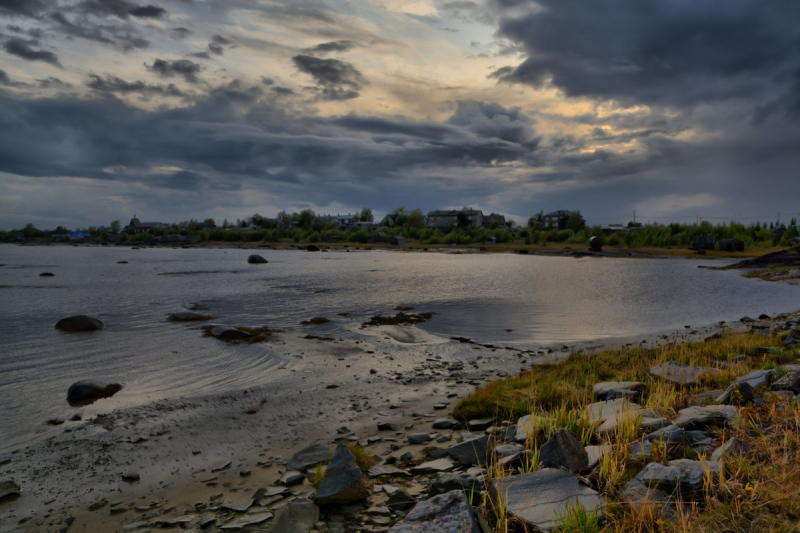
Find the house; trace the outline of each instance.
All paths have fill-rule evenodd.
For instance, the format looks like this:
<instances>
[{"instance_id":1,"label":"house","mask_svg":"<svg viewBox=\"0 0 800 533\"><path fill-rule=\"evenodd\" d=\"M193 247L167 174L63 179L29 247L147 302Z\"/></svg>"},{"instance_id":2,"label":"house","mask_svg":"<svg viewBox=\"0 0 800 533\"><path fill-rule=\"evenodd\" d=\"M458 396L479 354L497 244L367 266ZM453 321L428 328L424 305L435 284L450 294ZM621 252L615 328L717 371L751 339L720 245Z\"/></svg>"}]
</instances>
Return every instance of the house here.
<instances>
[{"instance_id":1,"label":"house","mask_svg":"<svg viewBox=\"0 0 800 533\"><path fill-rule=\"evenodd\" d=\"M385 243L386 241L386 234L382 232L378 232L373 235L370 239L371 244L372 243Z\"/></svg>"},{"instance_id":2,"label":"house","mask_svg":"<svg viewBox=\"0 0 800 533\"><path fill-rule=\"evenodd\" d=\"M487 228L491 227L494 222L498 222L499 227L507 228L508 224L506 220L504 215L499 214L495 213L491 213L491 214L483 218L482 226Z\"/></svg>"},{"instance_id":3,"label":"house","mask_svg":"<svg viewBox=\"0 0 800 533\"><path fill-rule=\"evenodd\" d=\"M51 240L54 242L68 242L70 238L70 234L64 233L52 233L51 236Z\"/></svg>"},{"instance_id":4,"label":"house","mask_svg":"<svg viewBox=\"0 0 800 533\"><path fill-rule=\"evenodd\" d=\"M396 245L404 245L408 242L407 241L404 237L400 236L395 236L391 238L391 244Z\"/></svg>"},{"instance_id":5,"label":"house","mask_svg":"<svg viewBox=\"0 0 800 533\"><path fill-rule=\"evenodd\" d=\"M543 216L543 224L545 228L557 228L560 230L566 229L566 219L574 212L566 210L556 210Z\"/></svg>"},{"instance_id":6,"label":"house","mask_svg":"<svg viewBox=\"0 0 800 533\"><path fill-rule=\"evenodd\" d=\"M427 225L433 227L455 227L459 225L459 216L464 217L469 221L469 225L473 227L478 227L482 226L484 217L482 211L473 209L470 207L466 207L456 210L438 210L432 211L427 214Z\"/></svg>"},{"instance_id":7,"label":"house","mask_svg":"<svg viewBox=\"0 0 800 533\"><path fill-rule=\"evenodd\" d=\"M69 234L69 242L75 243L78 242L91 242L91 237L90 233L77 231Z\"/></svg>"},{"instance_id":8,"label":"house","mask_svg":"<svg viewBox=\"0 0 800 533\"><path fill-rule=\"evenodd\" d=\"M497 243L497 238L492 236L485 239L484 238L483 244L484 246L489 245L496 245Z\"/></svg>"},{"instance_id":9,"label":"house","mask_svg":"<svg viewBox=\"0 0 800 533\"><path fill-rule=\"evenodd\" d=\"M387 214L381 221L379 225L383 227L392 227L395 225L395 221L391 215Z\"/></svg>"},{"instance_id":10,"label":"house","mask_svg":"<svg viewBox=\"0 0 800 533\"><path fill-rule=\"evenodd\" d=\"M715 236L695 236L693 239L693 244L692 249L697 250L714 250L715 244Z\"/></svg>"},{"instance_id":11,"label":"house","mask_svg":"<svg viewBox=\"0 0 800 533\"><path fill-rule=\"evenodd\" d=\"M369 231L373 231L378 228L378 225L372 222L362 222L354 221L347 225L347 228L351 230L358 230L363 229Z\"/></svg>"},{"instance_id":12,"label":"house","mask_svg":"<svg viewBox=\"0 0 800 533\"><path fill-rule=\"evenodd\" d=\"M338 235L327 235L322 238L323 242L330 243L337 243L342 238Z\"/></svg>"},{"instance_id":13,"label":"house","mask_svg":"<svg viewBox=\"0 0 800 533\"><path fill-rule=\"evenodd\" d=\"M163 235L165 236L160 236L155 239L157 243L177 243L186 241L186 237L182 235Z\"/></svg>"},{"instance_id":14,"label":"house","mask_svg":"<svg viewBox=\"0 0 800 533\"><path fill-rule=\"evenodd\" d=\"M719 241L718 246L720 251L737 252L743 252L745 248L745 243L739 239L723 239Z\"/></svg>"},{"instance_id":15,"label":"house","mask_svg":"<svg viewBox=\"0 0 800 533\"><path fill-rule=\"evenodd\" d=\"M626 227L621 224L609 224L607 227L602 229L602 233L605 235L611 235L615 233L626 232Z\"/></svg>"},{"instance_id":16,"label":"house","mask_svg":"<svg viewBox=\"0 0 800 533\"><path fill-rule=\"evenodd\" d=\"M134 215L129 224L124 229L125 234L141 234L152 230L163 229L169 229L169 226L165 224L157 222L140 222L138 218Z\"/></svg>"},{"instance_id":17,"label":"house","mask_svg":"<svg viewBox=\"0 0 800 533\"><path fill-rule=\"evenodd\" d=\"M781 226L782 227L777 227L772 230L772 234L773 236L782 237L785 232L787 231L786 228Z\"/></svg>"}]
</instances>

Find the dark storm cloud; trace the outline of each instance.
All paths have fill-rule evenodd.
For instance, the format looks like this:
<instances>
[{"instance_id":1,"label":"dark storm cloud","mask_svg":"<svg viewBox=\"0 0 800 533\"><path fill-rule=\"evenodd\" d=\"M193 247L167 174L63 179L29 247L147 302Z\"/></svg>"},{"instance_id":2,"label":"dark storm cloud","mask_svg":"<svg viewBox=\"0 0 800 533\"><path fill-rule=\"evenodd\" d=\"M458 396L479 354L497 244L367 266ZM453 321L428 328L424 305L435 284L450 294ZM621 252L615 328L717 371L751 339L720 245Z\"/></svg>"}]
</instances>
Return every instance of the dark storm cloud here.
<instances>
[{"instance_id":1,"label":"dark storm cloud","mask_svg":"<svg viewBox=\"0 0 800 533\"><path fill-rule=\"evenodd\" d=\"M147 48L150 44L149 40L144 39L136 29L127 25L97 24L84 20L73 22L62 13L56 12L49 16L55 30L69 37L79 38L108 45L126 51Z\"/></svg>"},{"instance_id":2,"label":"dark storm cloud","mask_svg":"<svg viewBox=\"0 0 800 533\"><path fill-rule=\"evenodd\" d=\"M292 58L295 65L301 72L311 75L317 84L320 97L325 100L343 100L355 98L360 96L359 90L366 82L361 73L349 63L334 59L323 59L306 55L297 55Z\"/></svg>"},{"instance_id":3,"label":"dark storm cloud","mask_svg":"<svg viewBox=\"0 0 800 533\"><path fill-rule=\"evenodd\" d=\"M160 18L167 14L166 10L158 6L150 4L146 5L141 5L123 0L84 0L77 5L76 9L80 12L99 17L116 17L122 19L126 19L130 16L141 18Z\"/></svg>"},{"instance_id":4,"label":"dark storm cloud","mask_svg":"<svg viewBox=\"0 0 800 533\"><path fill-rule=\"evenodd\" d=\"M167 12L166 10L160 7L151 4L143 6L135 7L129 10L129 13L133 16L139 18L162 18Z\"/></svg>"},{"instance_id":5,"label":"dark storm cloud","mask_svg":"<svg viewBox=\"0 0 800 533\"><path fill-rule=\"evenodd\" d=\"M42 12L46 10L48 6L47 2L43 0L0 0L0 15L12 16L31 17L37 16Z\"/></svg>"},{"instance_id":6,"label":"dark storm cloud","mask_svg":"<svg viewBox=\"0 0 800 533\"><path fill-rule=\"evenodd\" d=\"M182 77L186 81L190 83L197 83L200 81L197 75L204 68L199 64L186 59L176 60L171 60L155 59L152 65L146 65L148 70L156 73L162 77Z\"/></svg>"},{"instance_id":7,"label":"dark storm cloud","mask_svg":"<svg viewBox=\"0 0 800 533\"><path fill-rule=\"evenodd\" d=\"M167 86L148 84L139 80L132 82L127 81L112 75L107 75L103 77L93 74L89 74L89 80L86 85L94 91L102 92L123 94L128 93L135 93L147 96L158 95L178 97L184 96L184 93L178 89L175 85L171 84Z\"/></svg>"},{"instance_id":8,"label":"dark storm cloud","mask_svg":"<svg viewBox=\"0 0 800 533\"><path fill-rule=\"evenodd\" d=\"M339 40L319 44L311 48L304 50L308 53L313 54L322 54L334 52L346 52L359 45L353 41L347 40Z\"/></svg>"},{"instance_id":9,"label":"dark storm cloud","mask_svg":"<svg viewBox=\"0 0 800 533\"><path fill-rule=\"evenodd\" d=\"M192 34L191 30L183 27L177 27L169 30L176 39L183 39Z\"/></svg>"},{"instance_id":10,"label":"dark storm cloud","mask_svg":"<svg viewBox=\"0 0 800 533\"><path fill-rule=\"evenodd\" d=\"M638 0L597 0L589 3L576 0L541 0L535 4L495 0L495 9L500 16L499 35L524 45L528 58L515 68L504 67L493 74L500 80L540 87L550 83L567 95L616 100L629 104L643 103L682 106L735 98L763 99L775 84L775 77L797 64L800 50L800 3L793 0L742 0L734 2L716 0L661 2L642 2Z\"/></svg>"},{"instance_id":11,"label":"dark storm cloud","mask_svg":"<svg viewBox=\"0 0 800 533\"><path fill-rule=\"evenodd\" d=\"M57 66L61 66L57 56L53 53L49 51L33 48L40 45L39 41L34 39L28 40L14 37L7 40L4 44L4 50L8 53L29 61L42 61Z\"/></svg>"}]
</instances>

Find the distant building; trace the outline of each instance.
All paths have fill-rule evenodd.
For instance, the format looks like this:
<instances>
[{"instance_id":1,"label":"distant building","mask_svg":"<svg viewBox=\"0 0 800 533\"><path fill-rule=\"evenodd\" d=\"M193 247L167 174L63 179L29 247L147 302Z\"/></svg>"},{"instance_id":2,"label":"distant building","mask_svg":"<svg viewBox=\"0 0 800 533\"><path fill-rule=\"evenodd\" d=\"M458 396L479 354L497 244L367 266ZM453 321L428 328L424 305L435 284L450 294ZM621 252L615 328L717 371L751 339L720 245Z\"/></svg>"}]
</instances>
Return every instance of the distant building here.
<instances>
[{"instance_id":1,"label":"distant building","mask_svg":"<svg viewBox=\"0 0 800 533\"><path fill-rule=\"evenodd\" d=\"M745 244L743 241L736 239L723 239L719 241L718 246L720 251L737 252L743 252L745 249Z\"/></svg>"},{"instance_id":2,"label":"distant building","mask_svg":"<svg viewBox=\"0 0 800 533\"><path fill-rule=\"evenodd\" d=\"M127 234L141 234L152 230L161 229L169 229L168 225L158 222L140 222L138 218L134 215L129 224L122 230Z\"/></svg>"},{"instance_id":3,"label":"distant building","mask_svg":"<svg viewBox=\"0 0 800 533\"><path fill-rule=\"evenodd\" d=\"M508 224L506 220L504 215L499 214L495 213L491 213L491 214L483 218L482 226L487 228L491 227L494 222L498 222L500 228L501 227L507 228Z\"/></svg>"},{"instance_id":4,"label":"distant building","mask_svg":"<svg viewBox=\"0 0 800 533\"><path fill-rule=\"evenodd\" d=\"M395 221L391 215L387 214L381 221L379 225L383 227L392 227L395 225Z\"/></svg>"},{"instance_id":5,"label":"distant building","mask_svg":"<svg viewBox=\"0 0 800 533\"><path fill-rule=\"evenodd\" d=\"M90 234L85 232L76 231L69 235L69 241L74 243L79 242L90 242L92 239Z\"/></svg>"},{"instance_id":6,"label":"distant building","mask_svg":"<svg viewBox=\"0 0 800 533\"><path fill-rule=\"evenodd\" d=\"M615 233L624 232L626 231L626 227L621 224L610 224L601 230L604 235L611 235Z\"/></svg>"},{"instance_id":7,"label":"distant building","mask_svg":"<svg viewBox=\"0 0 800 533\"><path fill-rule=\"evenodd\" d=\"M338 243L341 237L338 235L327 235L322 238L323 242L330 243Z\"/></svg>"},{"instance_id":8,"label":"distant building","mask_svg":"<svg viewBox=\"0 0 800 533\"><path fill-rule=\"evenodd\" d=\"M404 237L400 236L395 236L391 238L391 244L396 245L404 245L408 242L407 241Z\"/></svg>"},{"instance_id":9,"label":"distant building","mask_svg":"<svg viewBox=\"0 0 800 533\"><path fill-rule=\"evenodd\" d=\"M693 244L692 249L697 250L714 250L715 246L715 236L695 236L693 239Z\"/></svg>"},{"instance_id":10,"label":"distant building","mask_svg":"<svg viewBox=\"0 0 800 533\"><path fill-rule=\"evenodd\" d=\"M496 245L497 243L497 238L495 237L489 237L485 239L484 238L483 244L484 246L489 245Z\"/></svg>"},{"instance_id":11,"label":"distant building","mask_svg":"<svg viewBox=\"0 0 800 533\"><path fill-rule=\"evenodd\" d=\"M566 229L566 219L574 212L566 210L557 210L543 216L543 224L545 228L556 228L560 230Z\"/></svg>"},{"instance_id":12,"label":"distant building","mask_svg":"<svg viewBox=\"0 0 800 533\"><path fill-rule=\"evenodd\" d=\"M483 215L482 211L473 209L470 207L466 207L456 210L438 210L432 211L427 214L427 225L433 227L455 227L459 225L459 215L466 218L469 222L469 225L473 227L479 227L483 225Z\"/></svg>"},{"instance_id":13,"label":"distant building","mask_svg":"<svg viewBox=\"0 0 800 533\"><path fill-rule=\"evenodd\" d=\"M378 232L378 233L373 234L370 239L371 244L372 243L385 243L386 241L386 234L382 232Z\"/></svg>"}]
</instances>

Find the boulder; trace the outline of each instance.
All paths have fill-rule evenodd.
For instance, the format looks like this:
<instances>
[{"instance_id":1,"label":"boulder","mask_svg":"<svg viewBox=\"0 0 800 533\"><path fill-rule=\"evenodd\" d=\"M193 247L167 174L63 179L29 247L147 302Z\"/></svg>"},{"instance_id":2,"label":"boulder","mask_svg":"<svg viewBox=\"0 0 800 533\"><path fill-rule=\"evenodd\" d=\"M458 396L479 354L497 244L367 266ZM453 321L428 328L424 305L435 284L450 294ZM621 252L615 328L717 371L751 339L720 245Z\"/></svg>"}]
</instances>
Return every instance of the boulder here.
<instances>
[{"instance_id":1,"label":"boulder","mask_svg":"<svg viewBox=\"0 0 800 533\"><path fill-rule=\"evenodd\" d=\"M619 423L632 418L640 416L640 429L644 432L651 432L671 424L668 420L652 411L647 410L625 398L616 399L593 403L586 407L587 414L590 419L599 423L598 432L602 435L613 435Z\"/></svg>"},{"instance_id":2,"label":"boulder","mask_svg":"<svg viewBox=\"0 0 800 533\"><path fill-rule=\"evenodd\" d=\"M410 468L410 472L414 475L422 475L437 474L443 472L447 472L454 469L455 466L453 462L447 459L443 458L425 462L417 466Z\"/></svg>"},{"instance_id":3,"label":"boulder","mask_svg":"<svg viewBox=\"0 0 800 533\"><path fill-rule=\"evenodd\" d=\"M254 254L249 256L247 260L248 264L265 264L269 262L263 257L257 254Z\"/></svg>"},{"instance_id":4,"label":"boulder","mask_svg":"<svg viewBox=\"0 0 800 533\"><path fill-rule=\"evenodd\" d=\"M287 487L303 483L306 478L305 474L299 471L295 470L289 470L280 478L279 483Z\"/></svg>"},{"instance_id":5,"label":"boulder","mask_svg":"<svg viewBox=\"0 0 800 533\"><path fill-rule=\"evenodd\" d=\"M40 277L53 277L56 275L50 272L44 272L39 274Z\"/></svg>"},{"instance_id":6,"label":"boulder","mask_svg":"<svg viewBox=\"0 0 800 533\"><path fill-rule=\"evenodd\" d=\"M494 452L497 457L502 459L519 453L525 449L523 445L515 443L508 443L495 446Z\"/></svg>"},{"instance_id":7,"label":"boulder","mask_svg":"<svg viewBox=\"0 0 800 533\"><path fill-rule=\"evenodd\" d=\"M706 469L713 479L718 479L722 467L719 461L709 461L703 462L686 459L671 460L666 466L660 463L649 463L635 478L648 488L656 488L671 494L675 491L688 500L704 488Z\"/></svg>"},{"instance_id":8,"label":"boulder","mask_svg":"<svg viewBox=\"0 0 800 533\"><path fill-rule=\"evenodd\" d=\"M445 453L457 461L462 465L478 465L485 466L491 457L494 440L488 434L478 438L467 440L446 449Z\"/></svg>"},{"instance_id":9,"label":"boulder","mask_svg":"<svg viewBox=\"0 0 800 533\"><path fill-rule=\"evenodd\" d=\"M721 394L716 398L715 403L719 405L745 405L751 403L755 397L753 388L746 382L740 383L733 383Z\"/></svg>"},{"instance_id":10,"label":"boulder","mask_svg":"<svg viewBox=\"0 0 800 533\"><path fill-rule=\"evenodd\" d=\"M386 503L387 507L394 511L407 511L412 508L417 504L416 498L408 494L405 488L400 488L391 494Z\"/></svg>"},{"instance_id":11,"label":"boulder","mask_svg":"<svg viewBox=\"0 0 800 533\"><path fill-rule=\"evenodd\" d=\"M416 445L425 444L432 440L431 436L426 433L418 433L414 434L408 435L408 440L410 445Z\"/></svg>"},{"instance_id":12,"label":"boulder","mask_svg":"<svg viewBox=\"0 0 800 533\"><path fill-rule=\"evenodd\" d=\"M222 326L218 326L211 329L211 335L222 340L238 340L251 338L253 334L234 328Z\"/></svg>"},{"instance_id":13,"label":"boulder","mask_svg":"<svg viewBox=\"0 0 800 533\"><path fill-rule=\"evenodd\" d=\"M667 381L683 386L696 384L699 378L711 369L703 367L691 367L678 362L670 361L651 367L650 374L656 377L659 377Z\"/></svg>"},{"instance_id":14,"label":"boulder","mask_svg":"<svg viewBox=\"0 0 800 533\"><path fill-rule=\"evenodd\" d=\"M647 435L644 439L652 441L660 441L666 444L678 444L683 443L685 431L681 428L674 425L670 425Z\"/></svg>"},{"instance_id":15,"label":"boulder","mask_svg":"<svg viewBox=\"0 0 800 533\"><path fill-rule=\"evenodd\" d=\"M307 446L293 455L286 465L287 470L295 470L303 472L309 468L328 461L330 454L328 447L319 443L315 443Z\"/></svg>"},{"instance_id":16,"label":"boulder","mask_svg":"<svg viewBox=\"0 0 800 533\"><path fill-rule=\"evenodd\" d=\"M319 519L319 508L314 503L307 499L303 498L288 503L276 511L271 527L268 531L271 533L307 533L314 529L316 523Z\"/></svg>"},{"instance_id":17,"label":"boulder","mask_svg":"<svg viewBox=\"0 0 800 533\"><path fill-rule=\"evenodd\" d=\"M368 491L355 458L345 444L339 443L329 463L324 477L318 488L313 501L319 505L328 504L345 504L365 499L368 495Z\"/></svg>"},{"instance_id":18,"label":"boulder","mask_svg":"<svg viewBox=\"0 0 800 533\"><path fill-rule=\"evenodd\" d=\"M592 250L596 251L600 251L604 245L604 241L602 237L596 236L594 236L589 239L589 244Z\"/></svg>"},{"instance_id":19,"label":"boulder","mask_svg":"<svg viewBox=\"0 0 800 533\"><path fill-rule=\"evenodd\" d=\"M460 427L461 423L455 419L449 418L442 418L435 420L432 426L433 429L456 429Z\"/></svg>"},{"instance_id":20,"label":"boulder","mask_svg":"<svg viewBox=\"0 0 800 533\"><path fill-rule=\"evenodd\" d=\"M570 432L565 429L561 429L540 448L540 455L539 460L540 464L548 468L562 468L574 473L584 470L588 468L588 455L583 446Z\"/></svg>"},{"instance_id":21,"label":"boulder","mask_svg":"<svg viewBox=\"0 0 800 533\"><path fill-rule=\"evenodd\" d=\"M747 450L746 446L738 439L734 437L725 442L725 443L714 451L711 456L711 461L721 461L731 456L744 454Z\"/></svg>"},{"instance_id":22,"label":"boulder","mask_svg":"<svg viewBox=\"0 0 800 533\"><path fill-rule=\"evenodd\" d=\"M636 509L640 511L647 508L653 508L654 512L654 516L659 516L664 520L669 521L674 520L678 517L674 505L674 500L665 492L656 488L647 486L637 479L634 478L625 485L620 494L621 501L628 506Z\"/></svg>"},{"instance_id":23,"label":"boulder","mask_svg":"<svg viewBox=\"0 0 800 533\"><path fill-rule=\"evenodd\" d=\"M0 479L0 499L10 496L16 495L20 495L20 487L13 479L9 478L5 479Z\"/></svg>"},{"instance_id":24,"label":"boulder","mask_svg":"<svg viewBox=\"0 0 800 533\"><path fill-rule=\"evenodd\" d=\"M320 248L318 246L311 244L307 246L306 245L306 250L310 252L315 252L320 251Z\"/></svg>"},{"instance_id":25,"label":"boulder","mask_svg":"<svg viewBox=\"0 0 800 533\"><path fill-rule=\"evenodd\" d=\"M673 420L673 424L678 427L688 430L703 429L710 426L719 425L723 425L734 418L738 413L737 409L733 406L727 405L711 405L703 407L694 406L683 409L678 412L678 416Z\"/></svg>"},{"instance_id":26,"label":"boulder","mask_svg":"<svg viewBox=\"0 0 800 533\"><path fill-rule=\"evenodd\" d=\"M71 385L68 390L67 399L68 403L73 406L81 406L88 405L99 399L111 397L123 387L118 384L109 384L93 381L86 380L77 382Z\"/></svg>"},{"instance_id":27,"label":"boulder","mask_svg":"<svg viewBox=\"0 0 800 533\"><path fill-rule=\"evenodd\" d=\"M755 370L743 376L740 377L735 380L736 383L746 383L755 389L769 385L774 375L774 370Z\"/></svg>"},{"instance_id":28,"label":"boulder","mask_svg":"<svg viewBox=\"0 0 800 533\"><path fill-rule=\"evenodd\" d=\"M588 511L605 514L605 500L600 494L579 482L573 475L564 470L547 468L530 473L513 476L495 480L490 487L492 499L497 502L500 496L505 500L509 516L524 522L527 526L537 528L543 531L550 531L559 524L559 516L564 515L568 508L580 504Z\"/></svg>"},{"instance_id":29,"label":"boulder","mask_svg":"<svg viewBox=\"0 0 800 533\"><path fill-rule=\"evenodd\" d=\"M447 493L435 496L416 505L403 520L389 529L389 533L481 533L481 530L473 514L472 508L461 490L454 490Z\"/></svg>"},{"instance_id":30,"label":"boulder","mask_svg":"<svg viewBox=\"0 0 800 533\"><path fill-rule=\"evenodd\" d=\"M319 325L324 324L329 322L330 320L324 317L314 317L312 318L301 322L301 325Z\"/></svg>"},{"instance_id":31,"label":"boulder","mask_svg":"<svg viewBox=\"0 0 800 533\"><path fill-rule=\"evenodd\" d=\"M790 372L772 384L772 389L778 391L790 391L795 394L800 394L800 371L790 371Z\"/></svg>"},{"instance_id":32,"label":"boulder","mask_svg":"<svg viewBox=\"0 0 800 533\"><path fill-rule=\"evenodd\" d=\"M487 418L483 419L476 419L468 421L468 426L471 431L481 431L485 430L493 425L495 421L493 418Z\"/></svg>"},{"instance_id":33,"label":"boulder","mask_svg":"<svg viewBox=\"0 0 800 533\"><path fill-rule=\"evenodd\" d=\"M601 458L605 455L613 451L613 445L591 445L584 448L587 454L587 465L589 469L595 468L599 463Z\"/></svg>"},{"instance_id":34,"label":"boulder","mask_svg":"<svg viewBox=\"0 0 800 533\"><path fill-rule=\"evenodd\" d=\"M465 472L460 472L456 473L442 473L435 479L430 488L429 493L430 497L456 490L461 490L476 493L481 493L484 489L483 476L470 474Z\"/></svg>"},{"instance_id":35,"label":"boulder","mask_svg":"<svg viewBox=\"0 0 800 533\"><path fill-rule=\"evenodd\" d=\"M84 315L78 315L62 319L56 323L55 328L64 332L91 332L101 330L104 325L100 320Z\"/></svg>"},{"instance_id":36,"label":"boulder","mask_svg":"<svg viewBox=\"0 0 800 533\"><path fill-rule=\"evenodd\" d=\"M611 382L603 382L595 384L593 388L593 393L596 398L600 400L606 400L624 397L634 397L644 389L644 384L637 381L613 381Z\"/></svg>"}]
</instances>

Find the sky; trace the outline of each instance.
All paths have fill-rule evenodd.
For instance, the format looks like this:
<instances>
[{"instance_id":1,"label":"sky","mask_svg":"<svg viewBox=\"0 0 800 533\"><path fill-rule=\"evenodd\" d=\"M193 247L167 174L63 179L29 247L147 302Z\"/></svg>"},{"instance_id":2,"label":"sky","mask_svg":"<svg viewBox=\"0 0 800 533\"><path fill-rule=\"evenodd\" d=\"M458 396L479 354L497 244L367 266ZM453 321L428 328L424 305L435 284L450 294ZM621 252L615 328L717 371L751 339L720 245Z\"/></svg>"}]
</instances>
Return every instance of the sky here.
<instances>
[{"instance_id":1,"label":"sky","mask_svg":"<svg viewBox=\"0 0 800 533\"><path fill-rule=\"evenodd\" d=\"M108 225L112 220L175 221L211 218L218 220L312 209L319 214L345 214L369 206L378 216L400 206L427 210L467 206L525 221L533 212L579 209L590 224L646 222L787 220L800 214L800 1L791 0L0 0L0 228Z\"/></svg>"}]
</instances>

